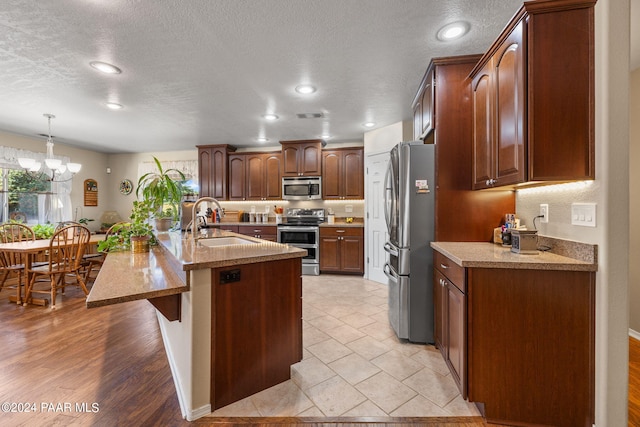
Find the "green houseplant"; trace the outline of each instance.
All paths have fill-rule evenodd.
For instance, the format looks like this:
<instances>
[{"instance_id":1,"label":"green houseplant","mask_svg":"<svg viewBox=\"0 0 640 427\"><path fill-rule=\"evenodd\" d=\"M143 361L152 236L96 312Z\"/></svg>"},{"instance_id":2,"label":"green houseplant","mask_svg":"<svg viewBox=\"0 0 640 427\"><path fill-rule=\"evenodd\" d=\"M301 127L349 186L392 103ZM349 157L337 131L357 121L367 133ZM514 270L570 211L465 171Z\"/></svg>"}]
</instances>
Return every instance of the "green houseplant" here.
<instances>
[{"instance_id":1,"label":"green houseplant","mask_svg":"<svg viewBox=\"0 0 640 427\"><path fill-rule=\"evenodd\" d=\"M130 222L123 222L114 225L114 229L110 229L110 235L104 240L98 243L98 251L102 252L106 252L130 249L133 253L148 252L150 246L156 243L152 228L150 221L153 211L151 204L145 200L139 201L135 200L133 204Z\"/></svg>"},{"instance_id":2,"label":"green houseplant","mask_svg":"<svg viewBox=\"0 0 640 427\"><path fill-rule=\"evenodd\" d=\"M156 229L159 231L165 231L169 229L172 223L179 220L179 208L185 188L180 181L185 181L185 174L176 168L163 169L162 165L156 157L153 157L157 170L142 175L138 181L136 192L136 196L148 201L150 206L153 217L156 219ZM173 177L180 178L177 182Z\"/></svg>"}]
</instances>

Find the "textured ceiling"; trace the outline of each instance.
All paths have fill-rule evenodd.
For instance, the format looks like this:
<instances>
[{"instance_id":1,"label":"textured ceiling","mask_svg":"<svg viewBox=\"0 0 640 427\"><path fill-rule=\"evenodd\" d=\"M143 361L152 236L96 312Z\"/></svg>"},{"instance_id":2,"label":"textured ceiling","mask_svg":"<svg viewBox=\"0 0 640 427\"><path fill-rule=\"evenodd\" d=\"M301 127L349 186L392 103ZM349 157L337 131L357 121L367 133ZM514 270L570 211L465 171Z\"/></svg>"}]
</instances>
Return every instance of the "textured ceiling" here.
<instances>
[{"instance_id":1,"label":"textured ceiling","mask_svg":"<svg viewBox=\"0 0 640 427\"><path fill-rule=\"evenodd\" d=\"M51 126L56 142L107 153L118 153L193 149L196 144L229 143L242 147L259 146L257 136L268 137L270 147L282 140L319 138L324 131L334 136L328 142L362 141L365 121L373 121L380 127L411 118L410 103L431 57L483 53L523 2L516 0L198 0L185 1L133 0L2 0L0 10L0 130L32 136L48 132L43 112L57 115ZM443 24L464 19L471 24L470 34L458 41L443 44L434 37ZM120 75L101 75L88 65L96 60L112 63L124 70ZM313 83L319 90L308 97L297 94L293 88L300 83ZM322 119L298 119L296 113L324 113ZM112 111L103 106L107 100L125 105L123 110ZM277 122L267 122L260 116L271 111L281 117Z\"/></svg>"}]
</instances>

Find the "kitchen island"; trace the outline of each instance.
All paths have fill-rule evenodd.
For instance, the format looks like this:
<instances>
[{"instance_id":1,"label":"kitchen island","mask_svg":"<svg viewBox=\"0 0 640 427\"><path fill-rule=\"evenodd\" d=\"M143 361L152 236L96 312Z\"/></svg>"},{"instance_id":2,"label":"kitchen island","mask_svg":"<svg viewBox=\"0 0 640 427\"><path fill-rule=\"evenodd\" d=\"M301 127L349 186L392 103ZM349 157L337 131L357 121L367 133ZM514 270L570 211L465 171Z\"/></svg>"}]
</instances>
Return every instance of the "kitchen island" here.
<instances>
[{"instance_id":1,"label":"kitchen island","mask_svg":"<svg viewBox=\"0 0 640 427\"><path fill-rule=\"evenodd\" d=\"M88 308L147 298L158 310L157 316L183 414L189 420L194 420L219 408L290 378L290 365L302 360L302 301L301 258L307 254L305 250L217 229L211 229L196 243L192 238L176 232L158 234L159 244L148 253L115 252L108 254L87 299Z\"/></svg>"}]
</instances>

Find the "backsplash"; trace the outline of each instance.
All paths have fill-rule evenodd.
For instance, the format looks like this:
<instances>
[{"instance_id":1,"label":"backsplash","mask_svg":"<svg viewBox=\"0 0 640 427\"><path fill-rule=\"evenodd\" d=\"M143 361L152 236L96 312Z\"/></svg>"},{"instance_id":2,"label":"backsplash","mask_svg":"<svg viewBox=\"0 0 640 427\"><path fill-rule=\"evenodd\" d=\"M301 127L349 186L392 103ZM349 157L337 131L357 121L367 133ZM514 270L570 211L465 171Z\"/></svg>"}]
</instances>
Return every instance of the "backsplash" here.
<instances>
[{"instance_id":1,"label":"backsplash","mask_svg":"<svg viewBox=\"0 0 640 427\"><path fill-rule=\"evenodd\" d=\"M253 205L256 212L265 212L265 208L269 208L269 217L274 217L274 206L281 206L285 208L323 208L328 212L331 208L337 218L345 217L364 218L364 200L328 200L298 201L269 200L271 201L221 201L220 204L225 210L232 211L237 211L242 210L246 212L250 212ZM351 211L347 211L350 207Z\"/></svg>"}]
</instances>

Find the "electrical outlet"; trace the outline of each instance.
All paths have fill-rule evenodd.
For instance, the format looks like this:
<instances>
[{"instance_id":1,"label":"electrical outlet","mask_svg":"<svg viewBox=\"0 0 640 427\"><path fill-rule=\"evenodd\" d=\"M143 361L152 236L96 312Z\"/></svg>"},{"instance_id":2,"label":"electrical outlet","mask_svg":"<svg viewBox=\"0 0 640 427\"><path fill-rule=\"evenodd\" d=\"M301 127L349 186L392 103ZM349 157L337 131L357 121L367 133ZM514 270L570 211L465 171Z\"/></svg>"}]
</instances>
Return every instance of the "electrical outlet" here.
<instances>
[{"instance_id":1,"label":"electrical outlet","mask_svg":"<svg viewBox=\"0 0 640 427\"><path fill-rule=\"evenodd\" d=\"M549 221L549 205L547 204L540 204L539 207L540 207L540 211L539 215L541 216L541 223L548 223Z\"/></svg>"}]
</instances>

